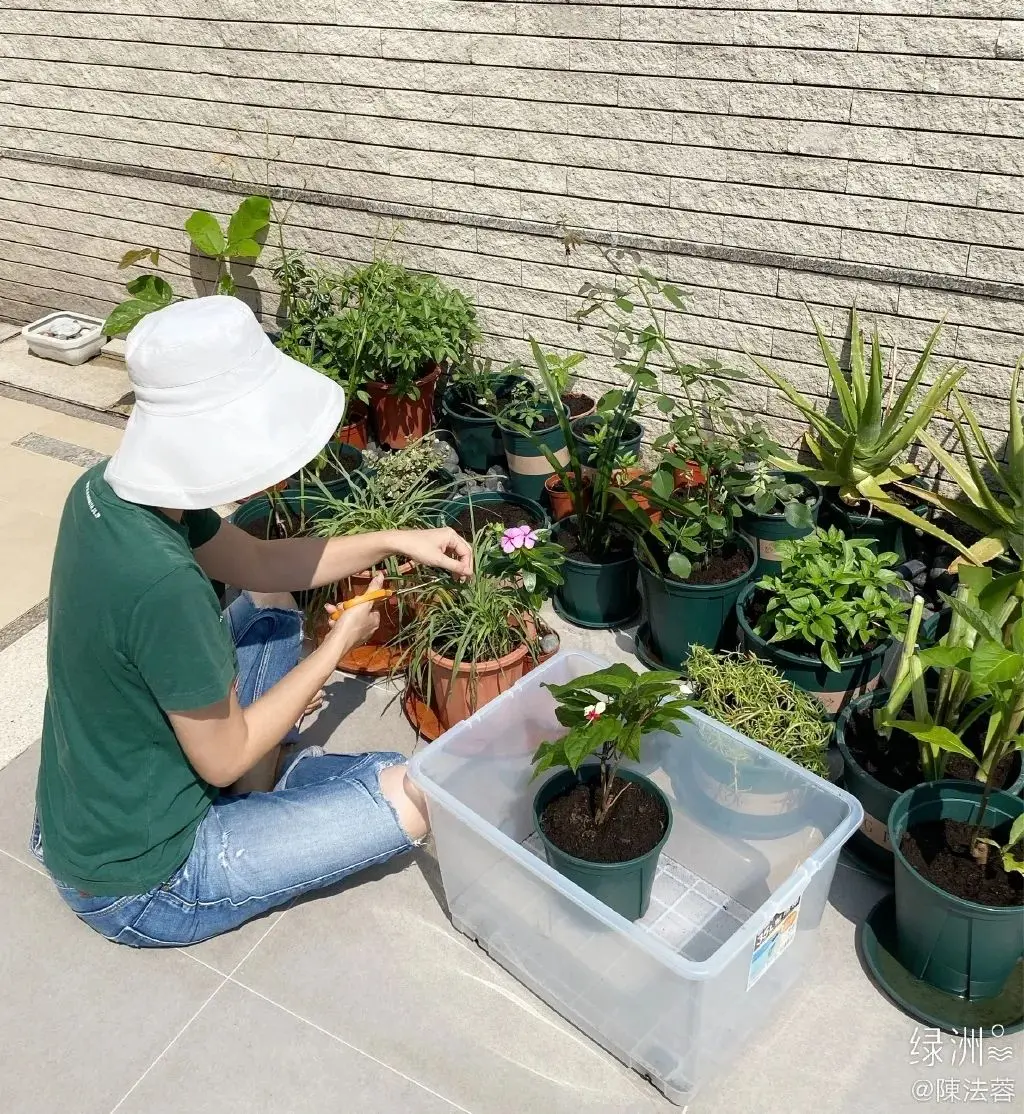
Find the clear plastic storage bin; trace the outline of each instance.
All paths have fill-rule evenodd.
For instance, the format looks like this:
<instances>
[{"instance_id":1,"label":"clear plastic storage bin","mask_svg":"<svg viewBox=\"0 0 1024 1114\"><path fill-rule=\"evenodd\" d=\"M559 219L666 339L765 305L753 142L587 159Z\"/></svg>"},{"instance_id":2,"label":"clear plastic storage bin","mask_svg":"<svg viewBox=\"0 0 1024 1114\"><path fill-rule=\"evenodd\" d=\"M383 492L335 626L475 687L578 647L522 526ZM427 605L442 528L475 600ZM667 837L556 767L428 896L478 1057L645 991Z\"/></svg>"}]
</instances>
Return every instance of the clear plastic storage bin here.
<instances>
[{"instance_id":1,"label":"clear plastic storage bin","mask_svg":"<svg viewBox=\"0 0 1024 1114\"><path fill-rule=\"evenodd\" d=\"M660 860L649 911L641 922L628 922L547 865L532 834L531 803L541 780L532 781L531 757L539 742L561 732L545 682L562 683L609 664L582 651L560 653L412 758L411 774L427 795L437 854L453 923L561 1015L680 1104L686 1104L711 1073L739 1052L751 1033L765 1025L809 961L840 849L862 822L862 810L855 798L693 709L679 736L655 734L645 738L643 762L634 766L659 783L673 805L674 825Z\"/></svg>"}]
</instances>

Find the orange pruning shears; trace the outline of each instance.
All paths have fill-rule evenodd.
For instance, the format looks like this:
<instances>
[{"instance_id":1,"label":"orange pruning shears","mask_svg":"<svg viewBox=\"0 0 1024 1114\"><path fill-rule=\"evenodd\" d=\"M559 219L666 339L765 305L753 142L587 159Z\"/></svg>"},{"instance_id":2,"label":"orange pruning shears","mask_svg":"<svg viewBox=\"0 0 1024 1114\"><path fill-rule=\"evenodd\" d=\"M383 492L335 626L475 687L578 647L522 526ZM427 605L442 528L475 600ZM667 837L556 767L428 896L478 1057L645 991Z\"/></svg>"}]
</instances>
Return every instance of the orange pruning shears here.
<instances>
[{"instance_id":1,"label":"orange pruning shears","mask_svg":"<svg viewBox=\"0 0 1024 1114\"><path fill-rule=\"evenodd\" d=\"M441 578L435 578L434 580L410 585L399 589L377 589L369 591L344 601L329 608L328 612L331 620L335 622L340 618L343 612L351 608L362 604L382 601L414 591L418 591L435 583L439 583Z\"/></svg>"}]
</instances>

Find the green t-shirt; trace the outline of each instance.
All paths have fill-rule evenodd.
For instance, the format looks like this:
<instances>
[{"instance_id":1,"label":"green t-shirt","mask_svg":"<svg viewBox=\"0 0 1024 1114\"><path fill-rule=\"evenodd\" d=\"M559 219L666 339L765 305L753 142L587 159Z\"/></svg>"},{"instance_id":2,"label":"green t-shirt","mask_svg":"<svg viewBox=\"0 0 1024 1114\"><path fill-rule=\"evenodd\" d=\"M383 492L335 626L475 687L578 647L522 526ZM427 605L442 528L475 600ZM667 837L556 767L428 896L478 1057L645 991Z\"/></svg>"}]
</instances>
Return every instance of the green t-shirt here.
<instances>
[{"instance_id":1,"label":"green t-shirt","mask_svg":"<svg viewBox=\"0 0 1024 1114\"><path fill-rule=\"evenodd\" d=\"M186 512L180 525L157 510L121 500L103 479L104 463L85 472L70 492L62 516L54 558L49 603L48 677L37 800L46 866L57 879L95 896L143 893L167 881L190 854L197 827L219 792L196 774L178 743L166 714L203 708L227 697L233 684L237 665L232 638L211 583L194 559L193 550L213 537L222 521L213 510Z\"/></svg>"}]
</instances>

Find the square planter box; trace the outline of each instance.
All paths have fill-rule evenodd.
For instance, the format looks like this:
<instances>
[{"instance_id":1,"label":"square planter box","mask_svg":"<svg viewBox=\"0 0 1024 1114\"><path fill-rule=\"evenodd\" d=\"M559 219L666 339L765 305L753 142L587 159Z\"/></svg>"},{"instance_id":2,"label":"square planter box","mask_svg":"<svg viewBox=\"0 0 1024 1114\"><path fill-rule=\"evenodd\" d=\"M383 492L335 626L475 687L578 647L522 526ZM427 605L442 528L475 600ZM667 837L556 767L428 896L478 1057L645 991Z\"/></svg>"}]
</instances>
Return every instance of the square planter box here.
<instances>
[{"instance_id":1,"label":"square planter box","mask_svg":"<svg viewBox=\"0 0 1024 1114\"><path fill-rule=\"evenodd\" d=\"M437 855L453 924L555 1010L624 1063L651 1080L674 1104L685 1105L711 1074L740 1053L749 1036L766 1025L809 962L840 850L862 821L862 808L853 797L695 710L680 737L656 733L645 740L644 762L631 766L650 776L665 792L673 807L673 830L661 856L649 911L640 922L627 921L546 864L532 829L532 800L542 781L532 781L531 757L539 742L561 732L545 682L563 683L609 664L584 652L561 652L411 759L410 772L427 796Z\"/></svg>"},{"instance_id":2,"label":"square planter box","mask_svg":"<svg viewBox=\"0 0 1024 1114\"><path fill-rule=\"evenodd\" d=\"M40 357L74 365L82 364L97 355L103 347L107 339L102 330L103 319L68 311L59 311L47 315L23 327L22 331L31 352ZM74 324L80 327L76 334L72 328Z\"/></svg>"}]
</instances>

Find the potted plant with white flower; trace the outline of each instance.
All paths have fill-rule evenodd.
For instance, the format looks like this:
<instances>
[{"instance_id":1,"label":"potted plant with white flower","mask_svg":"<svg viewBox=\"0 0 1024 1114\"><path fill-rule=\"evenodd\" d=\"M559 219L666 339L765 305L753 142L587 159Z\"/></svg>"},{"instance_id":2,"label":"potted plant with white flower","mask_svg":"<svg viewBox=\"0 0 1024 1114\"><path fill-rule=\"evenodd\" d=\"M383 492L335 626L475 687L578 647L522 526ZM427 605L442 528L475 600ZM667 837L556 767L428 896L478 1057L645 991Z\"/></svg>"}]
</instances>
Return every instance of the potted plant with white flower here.
<instances>
[{"instance_id":1,"label":"potted plant with white flower","mask_svg":"<svg viewBox=\"0 0 1024 1114\"><path fill-rule=\"evenodd\" d=\"M621 663L577 678L566 685L545 684L558 703L556 717L568 731L558 738L541 742L533 758L535 777L551 769L565 767L540 787L533 802L534 825L549 865L629 920L639 920L647 910L659 856L672 828L672 810L668 799L654 781L622 763L640 761L642 738L658 730L678 734L688 706L675 673L655 671L640 673Z\"/></svg>"}]
</instances>

